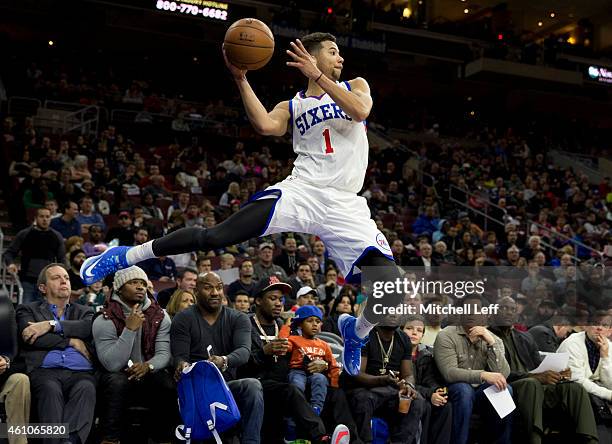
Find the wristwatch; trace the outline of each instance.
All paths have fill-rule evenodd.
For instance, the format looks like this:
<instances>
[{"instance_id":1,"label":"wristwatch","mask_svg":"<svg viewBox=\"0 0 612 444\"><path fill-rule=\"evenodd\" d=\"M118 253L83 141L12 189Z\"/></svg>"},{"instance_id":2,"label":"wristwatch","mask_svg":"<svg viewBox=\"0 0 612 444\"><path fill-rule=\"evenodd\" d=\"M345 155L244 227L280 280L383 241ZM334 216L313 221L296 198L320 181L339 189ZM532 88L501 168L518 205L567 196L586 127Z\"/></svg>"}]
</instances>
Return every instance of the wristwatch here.
<instances>
[{"instance_id":1,"label":"wristwatch","mask_svg":"<svg viewBox=\"0 0 612 444\"><path fill-rule=\"evenodd\" d=\"M228 360L227 356L221 356L222 360L223 360L223 364L221 370L223 372L227 370L228 368Z\"/></svg>"},{"instance_id":2,"label":"wristwatch","mask_svg":"<svg viewBox=\"0 0 612 444\"><path fill-rule=\"evenodd\" d=\"M48 321L50 325L52 328L52 330L55 330L58 322L55 320L52 320Z\"/></svg>"},{"instance_id":3,"label":"wristwatch","mask_svg":"<svg viewBox=\"0 0 612 444\"><path fill-rule=\"evenodd\" d=\"M154 365L150 363L148 363L148 367L151 372L153 372L155 369Z\"/></svg>"}]
</instances>

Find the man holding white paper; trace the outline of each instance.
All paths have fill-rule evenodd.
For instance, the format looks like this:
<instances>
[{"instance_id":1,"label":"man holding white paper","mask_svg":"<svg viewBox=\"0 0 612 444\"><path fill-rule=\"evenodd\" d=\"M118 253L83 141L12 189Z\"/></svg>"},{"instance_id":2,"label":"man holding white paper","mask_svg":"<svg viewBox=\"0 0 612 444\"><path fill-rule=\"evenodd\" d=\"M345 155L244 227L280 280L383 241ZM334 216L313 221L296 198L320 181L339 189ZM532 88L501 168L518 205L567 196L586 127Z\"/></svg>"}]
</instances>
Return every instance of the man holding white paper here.
<instances>
[{"instance_id":1,"label":"man holding white paper","mask_svg":"<svg viewBox=\"0 0 612 444\"><path fill-rule=\"evenodd\" d=\"M485 327L488 323L487 317L479 313L483 303L479 296L475 294L466 296L463 300L463 306L470 305L470 314L462 316L459 325L448 326L440 331L434 344L434 358L442 376L449 383L448 391L453 410L452 442L456 444L468 443L470 418L473 411L477 409L484 417L484 422L488 429L487 442L496 442L500 444L510 444L511 430L512 413L501 419L487 399L484 390L493 385L500 391L509 390L511 395L512 390L505 380L510 373L510 368L504 354L504 346L502 341Z\"/></svg>"},{"instance_id":2,"label":"man holding white paper","mask_svg":"<svg viewBox=\"0 0 612 444\"><path fill-rule=\"evenodd\" d=\"M558 417L561 412L574 422L575 434L569 441L579 443L596 443L598 435L595 421L588 394L581 385L570 381L571 372L566 366L565 362L561 362L557 365L558 371L550 369L540 372L541 358L536 344L531 335L514 329L513 325L518 321L517 303L510 297L499 299L499 310L491 330L503 340L506 359L511 367L508 381L512 386L517 407L525 423L526 438L530 444L541 444L544 431L544 409L555 411L554 417ZM553 361L562 361L563 356L553 356L560 359L549 359ZM574 426L567 429L574 430Z\"/></svg>"}]
</instances>

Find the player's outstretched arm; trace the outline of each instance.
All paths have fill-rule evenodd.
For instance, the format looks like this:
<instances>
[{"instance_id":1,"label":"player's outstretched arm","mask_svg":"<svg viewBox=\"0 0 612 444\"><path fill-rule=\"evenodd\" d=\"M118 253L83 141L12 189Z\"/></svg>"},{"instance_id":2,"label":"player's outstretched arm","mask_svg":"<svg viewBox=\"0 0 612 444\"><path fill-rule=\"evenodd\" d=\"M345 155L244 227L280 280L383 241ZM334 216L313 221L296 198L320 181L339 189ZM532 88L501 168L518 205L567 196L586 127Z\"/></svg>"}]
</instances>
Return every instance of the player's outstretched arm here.
<instances>
[{"instance_id":1,"label":"player's outstretched arm","mask_svg":"<svg viewBox=\"0 0 612 444\"><path fill-rule=\"evenodd\" d=\"M246 78L246 74L247 70L241 70L230 63L223 50L225 62L228 68L232 74L237 85L248 117L255 130L260 134L265 135L283 136L287 131L288 123L290 116L288 101L281 102L270 112L267 111L253 90Z\"/></svg>"},{"instance_id":2,"label":"player's outstretched arm","mask_svg":"<svg viewBox=\"0 0 612 444\"><path fill-rule=\"evenodd\" d=\"M347 114L354 120L360 122L367 119L371 110L373 104L368 83L362 78L356 78L350 81L351 91L345 89L325 75L321 75L321 72L317 66L315 58L307 52L299 39L291 43L292 50L288 50L287 53L294 61L287 62L287 65L298 68L307 77L318 84L336 103Z\"/></svg>"}]
</instances>

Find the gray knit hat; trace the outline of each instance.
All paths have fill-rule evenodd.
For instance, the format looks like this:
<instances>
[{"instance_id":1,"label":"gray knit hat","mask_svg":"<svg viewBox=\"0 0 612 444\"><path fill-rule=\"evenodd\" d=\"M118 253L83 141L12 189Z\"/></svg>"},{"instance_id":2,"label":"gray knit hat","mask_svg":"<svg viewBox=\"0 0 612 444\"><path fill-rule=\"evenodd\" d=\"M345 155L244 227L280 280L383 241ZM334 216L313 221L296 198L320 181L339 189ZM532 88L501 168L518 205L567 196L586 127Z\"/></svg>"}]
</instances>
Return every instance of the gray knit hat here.
<instances>
[{"instance_id":1,"label":"gray knit hat","mask_svg":"<svg viewBox=\"0 0 612 444\"><path fill-rule=\"evenodd\" d=\"M123 285L131 280L138 279L142 279L145 283L148 281L148 277L144 271L140 267L136 266L131 266L127 268L117 271L114 277L113 286L114 290L119 290Z\"/></svg>"}]
</instances>

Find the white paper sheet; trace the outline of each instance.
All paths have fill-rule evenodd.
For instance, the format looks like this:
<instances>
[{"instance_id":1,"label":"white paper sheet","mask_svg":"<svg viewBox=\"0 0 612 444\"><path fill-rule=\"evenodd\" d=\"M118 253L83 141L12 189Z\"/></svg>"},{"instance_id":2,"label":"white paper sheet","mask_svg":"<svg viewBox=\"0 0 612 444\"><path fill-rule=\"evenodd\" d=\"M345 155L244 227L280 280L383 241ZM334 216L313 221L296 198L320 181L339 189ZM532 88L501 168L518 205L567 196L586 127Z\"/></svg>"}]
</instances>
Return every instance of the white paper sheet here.
<instances>
[{"instance_id":1,"label":"white paper sheet","mask_svg":"<svg viewBox=\"0 0 612 444\"><path fill-rule=\"evenodd\" d=\"M496 386L492 385L484 390L484 392L489 401L492 405L501 419L502 419L516 409L516 406L510 393L507 389L500 391Z\"/></svg>"},{"instance_id":2,"label":"white paper sheet","mask_svg":"<svg viewBox=\"0 0 612 444\"><path fill-rule=\"evenodd\" d=\"M556 372L560 372L568 368L569 354L564 352L562 353L550 353L545 356L543 360L538 367L529 373L542 373L546 371L551 370Z\"/></svg>"}]
</instances>

